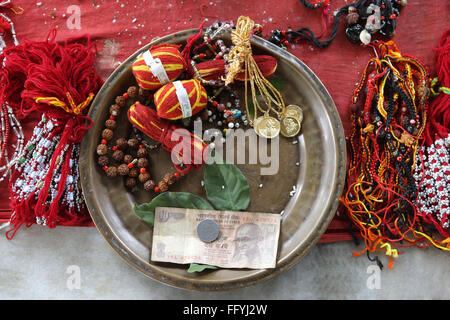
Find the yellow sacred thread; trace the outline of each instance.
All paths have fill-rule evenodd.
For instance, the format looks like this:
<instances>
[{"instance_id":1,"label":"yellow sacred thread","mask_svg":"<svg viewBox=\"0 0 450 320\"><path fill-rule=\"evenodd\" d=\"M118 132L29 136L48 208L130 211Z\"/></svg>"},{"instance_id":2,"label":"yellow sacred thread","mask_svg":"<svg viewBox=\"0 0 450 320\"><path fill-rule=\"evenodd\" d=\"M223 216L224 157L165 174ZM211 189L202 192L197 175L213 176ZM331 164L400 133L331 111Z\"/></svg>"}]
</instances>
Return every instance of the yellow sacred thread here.
<instances>
[{"instance_id":1,"label":"yellow sacred thread","mask_svg":"<svg viewBox=\"0 0 450 320\"><path fill-rule=\"evenodd\" d=\"M64 102L55 97L35 97L35 102L38 103L46 103L63 109L65 112L70 113L77 115L90 103L94 96L94 94L90 93L86 100L81 103L77 105L75 103L72 97L68 91L66 95L70 105L70 107Z\"/></svg>"},{"instance_id":2,"label":"yellow sacred thread","mask_svg":"<svg viewBox=\"0 0 450 320\"><path fill-rule=\"evenodd\" d=\"M238 73L244 71L245 75L245 79L249 81L252 94L252 100L254 108L253 113L253 119L248 118L251 126L257 117L258 110L264 114L268 114L270 110L277 114L280 119L285 110L285 104L281 95L278 91L263 75L253 58L250 40L252 31L255 25L253 20L248 17L240 16L236 24L236 28L232 33L231 39L234 45L233 49L229 52L229 61L228 70L225 79L225 86L233 82ZM269 109L264 110L261 106L256 97L256 90L258 89L262 99ZM245 103L247 114L250 118L248 107L247 88L247 81L244 81L245 85ZM272 107L272 102L277 107L278 111Z\"/></svg>"}]
</instances>

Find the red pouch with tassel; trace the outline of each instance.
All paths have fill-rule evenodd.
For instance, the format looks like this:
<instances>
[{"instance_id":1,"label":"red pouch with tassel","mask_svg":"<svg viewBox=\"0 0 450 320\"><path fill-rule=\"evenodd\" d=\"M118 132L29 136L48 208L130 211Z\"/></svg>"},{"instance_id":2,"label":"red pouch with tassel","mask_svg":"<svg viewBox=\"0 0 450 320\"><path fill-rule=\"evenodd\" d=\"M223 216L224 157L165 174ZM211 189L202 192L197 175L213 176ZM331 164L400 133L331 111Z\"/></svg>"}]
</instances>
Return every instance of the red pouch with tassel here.
<instances>
[{"instance_id":1,"label":"red pouch with tassel","mask_svg":"<svg viewBox=\"0 0 450 320\"><path fill-rule=\"evenodd\" d=\"M1 103L8 103L22 119L41 114L42 118L27 143L23 153L11 173L10 184L12 216L10 222L13 228L6 233L10 240L22 224L29 226L35 223L46 225L51 228L58 225L73 226L93 225L85 205L81 190L78 186L79 179L78 168L79 144L85 132L92 124L91 120L85 116L89 105L95 94L101 86L103 81L94 69L96 46L86 37L68 40L62 45L55 43L56 34L54 30L48 40L43 42L25 41L20 45L7 48L0 58L4 63L0 70L0 77L4 82L0 95Z\"/></svg>"},{"instance_id":2,"label":"red pouch with tassel","mask_svg":"<svg viewBox=\"0 0 450 320\"><path fill-rule=\"evenodd\" d=\"M205 160L204 151L207 146L200 138L184 128L171 124L169 121L159 118L156 111L136 101L136 103L130 107L127 114L129 120L135 127L154 140L160 142L163 148L170 152L172 161L177 171L184 174L203 165Z\"/></svg>"}]
</instances>

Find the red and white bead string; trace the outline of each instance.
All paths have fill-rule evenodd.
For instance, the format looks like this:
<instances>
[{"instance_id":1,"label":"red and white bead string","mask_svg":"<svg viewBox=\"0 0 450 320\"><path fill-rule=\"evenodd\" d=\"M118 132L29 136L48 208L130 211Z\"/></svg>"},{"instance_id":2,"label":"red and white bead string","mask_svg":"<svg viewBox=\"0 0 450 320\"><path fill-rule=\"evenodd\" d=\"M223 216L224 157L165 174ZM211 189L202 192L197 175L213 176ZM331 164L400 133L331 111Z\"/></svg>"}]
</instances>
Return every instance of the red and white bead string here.
<instances>
[{"instance_id":1,"label":"red and white bead string","mask_svg":"<svg viewBox=\"0 0 450 320\"><path fill-rule=\"evenodd\" d=\"M0 167L0 182L6 179L12 169L22 155L24 148L24 135L22 127L20 123L16 117L11 107L6 103L0 109L1 127L0 150L0 160L6 163ZM11 128L16 137L16 141L14 146L13 144L14 152L11 159L8 158L8 146L10 146L11 140L10 134L11 132Z\"/></svg>"},{"instance_id":2,"label":"red and white bead string","mask_svg":"<svg viewBox=\"0 0 450 320\"><path fill-rule=\"evenodd\" d=\"M6 44L3 38L5 32L9 29L14 45L18 45L20 43L19 42L16 35L14 24L10 18L4 14L0 12L0 54L6 46ZM8 0L0 2L0 7L10 7L11 3L11 0Z\"/></svg>"},{"instance_id":3,"label":"red and white bead string","mask_svg":"<svg viewBox=\"0 0 450 320\"><path fill-rule=\"evenodd\" d=\"M450 233L450 209L449 205L450 187L450 135L443 139L438 139L429 147L422 147L422 156L415 168L415 172L414 177L417 184L421 183L419 191L418 204L419 210L428 217L439 222L440 226L445 232Z\"/></svg>"}]
</instances>

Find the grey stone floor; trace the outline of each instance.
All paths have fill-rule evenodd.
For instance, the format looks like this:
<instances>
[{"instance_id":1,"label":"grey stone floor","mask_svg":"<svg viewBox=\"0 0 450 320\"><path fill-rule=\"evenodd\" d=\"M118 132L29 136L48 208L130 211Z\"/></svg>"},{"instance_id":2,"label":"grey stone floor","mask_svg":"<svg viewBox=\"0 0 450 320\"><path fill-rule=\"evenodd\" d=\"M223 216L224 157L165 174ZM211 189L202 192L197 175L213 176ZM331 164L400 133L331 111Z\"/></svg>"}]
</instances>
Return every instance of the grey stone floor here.
<instances>
[{"instance_id":1,"label":"grey stone floor","mask_svg":"<svg viewBox=\"0 0 450 320\"><path fill-rule=\"evenodd\" d=\"M206 293L189 291L169 287L148 278L132 268L113 251L95 228L67 228L61 227L51 230L38 226L34 226L28 229L19 230L13 240L9 241L4 237L4 230L0 231L0 299L187 299L379 299L450 299L450 254L433 248L425 249L408 248L397 260L393 269L384 268L376 279L378 268L364 256L353 257L352 252L363 247L357 247L352 243L318 244L294 267L277 277L264 283L247 288L224 292ZM66 272L71 265L79 266L81 283L79 289L75 288L69 289L67 284L71 274Z\"/></svg>"}]
</instances>

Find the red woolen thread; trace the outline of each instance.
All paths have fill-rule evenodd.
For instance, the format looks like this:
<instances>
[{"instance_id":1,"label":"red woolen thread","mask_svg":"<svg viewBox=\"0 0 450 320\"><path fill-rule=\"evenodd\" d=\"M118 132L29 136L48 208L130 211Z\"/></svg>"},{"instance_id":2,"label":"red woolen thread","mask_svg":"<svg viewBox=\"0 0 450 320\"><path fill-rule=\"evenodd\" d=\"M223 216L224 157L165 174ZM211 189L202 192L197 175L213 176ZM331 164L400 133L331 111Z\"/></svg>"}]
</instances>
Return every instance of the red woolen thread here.
<instances>
[{"instance_id":1,"label":"red woolen thread","mask_svg":"<svg viewBox=\"0 0 450 320\"><path fill-rule=\"evenodd\" d=\"M70 157L66 156L64 162L61 172L60 179L57 186L57 194L50 206L46 214L47 218L46 219L48 227L52 228L56 227L57 220L57 216L58 212L62 209L59 205L59 202L63 194L64 189L66 184L67 177L70 172ZM73 143L66 152L66 155L70 155L72 151ZM42 204L38 202L37 206L38 208ZM39 200L41 200L42 192L41 192Z\"/></svg>"},{"instance_id":2,"label":"red woolen thread","mask_svg":"<svg viewBox=\"0 0 450 320\"><path fill-rule=\"evenodd\" d=\"M319 39L324 36L327 32L328 23L329 25L332 21L332 15L330 15L329 8L329 3L325 4L324 2L323 7L323 9L321 15L322 30L320 34L320 35L317 36L317 39Z\"/></svg>"},{"instance_id":3,"label":"red woolen thread","mask_svg":"<svg viewBox=\"0 0 450 320\"><path fill-rule=\"evenodd\" d=\"M225 59L215 60L215 59L197 63L196 67L200 74L203 79L208 80L219 80L226 75L225 68ZM255 55L254 59L258 67L262 73L264 77L268 78L275 72L277 67L277 63L276 59L271 56L265 55ZM243 81L245 80L245 72L243 71L236 75L236 80Z\"/></svg>"},{"instance_id":4,"label":"red woolen thread","mask_svg":"<svg viewBox=\"0 0 450 320\"><path fill-rule=\"evenodd\" d=\"M191 64L191 60L190 58L192 47L198 39L202 36L203 32L203 27L205 22L202 22L199 28L199 32L189 37L188 36L187 42L182 52L181 53L185 60L187 65L186 66L188 71L192 76L193 74L193 70Z\"/></svg>"},{"instance_id":5,"label":"red woolen thread","mask_svg":"<svg viewBox=\"0 0 450 320\"><path fill-rule=\"evenodd\" d=\"M439 145L435 141L448 138L450 131L450 95L440 91L435 97L431 97L428 109L428 117L425 129L423 134L424 140L425 151L420 150L419 156L421 160L420 165L420 169L422 178L418 185L418 197L425 201L429 196L426 191L427 187L422 185L426 176L433 177L433 183L437 183L439 178L435 177L431 165L425 166L424 162L430 159L432 152L430 148L432 145L436 148L435 153L439 153ZM436 49L436 56L435 60L438 80L438 87L450 87L450 29L443 33ZM449 194L447 190L447 193L439 196L435 193L435 203L427 203L423 206L428 209L426 214L421 212L420 215L424 221L434 226L444 238L450 237L450 228L444 224L447 220L447 214L439 211L444 208L436 204L442 204L440 200L447 199ZM448 157L442 163L449 162ZM446 189L441 186L441 192ZM435 86L434 91L439 90ZM443 179L447 178L445 173Z\"/></svg>"},{"instance_id":6,"label":"red woolen thread","mask_svg":"<svg viewBox=\"0 0 450 320\"><path fill-rule=\"evenodd\" d=\"M149 49L150 53L160 60L163 66L170 65L177 65L177 67L169 70L164 68L170 82L175 81L186 68L186 63L183 57L179 51L181 45L163 44L153 46ZM139 57L132 65L132 71L139 86L145 90L155 90L163 86L157 76L155 76L147 65L143 57Z\"/></svg>"},{"instance_id":7,"label":"red woolen thread","mask_svg":"<svg viewBox=\"0 0 450 320\"><path fill-rule=\"evenodd\" d=\"M189 159L184 159L188 157L181 151L178 155L179 158L184 165L182 169L177 163L176 159L172 158L175 167L179 172L184 174L193 169L200 167L204 163L203 152L206 147L205 143L189 131L175 125L164 119L159 118L155 110L152 109L137 102L132 106L129 109L127 113L129 121L138 129L151 138L161 143L162 147L166 150L171 153L174 148L181 143L189 143L189 145L184 145L183 150L190 150ZM202 150L196 150L196 146L202 146Z\"/></svg>"},{"instance_id":8,"label":"red woolen thread","mask_svg":"<svg viewBox=\"0 0 450 320\"><path fill-rule=\"evenodd\" d=\"M89 37L84 36L67 40L63 46L55 42L56 31L52 30L46 41L38 42L25 40L21 45L6 48L0 58L1 59L7 57L5 64L0 70L0 78L5 84L0 91L0 102L8 101L21 119L37 109L43 112L49 110L48 106L34 104L34 96L52 96L60 98L64 101L66 92L70 92L76 104L84 101L89 93L93 91L102 81L93 68L95 60L96 49L95 44L90 41Z\"/></svg>"},{"instance_id":9,"label":"red woolen thread","mask_svg":"<svg viewBox=\"0 0 450 320\"><path fill-rule=\"evenodd\" d=\"M74 143L80 142L86 130L92 125L92 121L83 115L88 110L87 106L78 114L73 113L73 108L86 101L89 96L96 93L103 83L102 79L95 71L94 66L96 51L95 44L86 36L69 39L62 45L55 42L56 30L52 30L46 40L41 42L31 41L25 41L17 46L6 48L0 58L6 62L0 69L0 78L4 84L0 89L0 103L8 102L20 119L25 118L32 113L36 112L45 114L46 118L57 121L59 125L54 128L53 136L61 134L61 138L53 154L49 171L44 180L44 185L39 194L37 202L33 193L26 199L18 200L12 195L11 206L14 213L11 219L14 228L7 234L8 238L12 238L19 227L23 224L29 225L35 222L35 216L46 216L49 227L53 227L61 222L65 225L72 225L90 218L87 212L71 212L66 208L59 208L59 199L63 194L66 178L70 171L69 164L70 151ZM54 171L56 167L56 158L60 156L66 145L70 145L64 156L61 180L57 185L58 195L53 203L49 206L45 205ZM59 107L45 103L36 103L36 97L55 97L69 106L72 111L68 112ZM18 177L18 173L13 170L9 190Z\"/></svg>"},{"instance_id":10,"label":"red woolen thread","mask_svg":"<svg viewBox=\"0 0 450 320\"><path fill-rule=\"evenodd\" d=\"M450 131L450 95L440 92L431 102L428 111L428 121L425 130L425 135L426 143L429 147L437 138L446 138ZM450 28L441 36L438 46L435 50L436 52L436 56L435 60L438 79L441 87L450 87Z\"/></svg>"}]
</instances>

